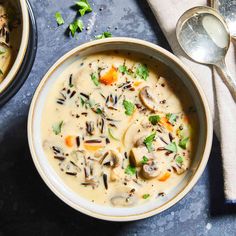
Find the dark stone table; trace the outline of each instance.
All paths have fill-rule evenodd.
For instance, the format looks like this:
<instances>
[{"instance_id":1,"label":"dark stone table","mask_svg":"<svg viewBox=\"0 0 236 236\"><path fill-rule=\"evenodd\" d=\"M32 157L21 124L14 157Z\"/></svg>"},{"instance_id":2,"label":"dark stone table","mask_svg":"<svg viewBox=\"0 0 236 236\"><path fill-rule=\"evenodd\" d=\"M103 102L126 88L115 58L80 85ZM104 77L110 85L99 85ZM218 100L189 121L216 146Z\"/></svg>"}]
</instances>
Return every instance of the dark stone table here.
<instances>
[{"instance_id":1,"label":"dark stone table","mask_svg":"<svg viewBox=\"0 0 236 236\"><path fill-rule=\"evenodd\" d=\"M191 192L177 204L165 212L150 218L134 222L121 223L107 222L94 219L79 213L66 205L51 192L39 176L32 162L28 147L26 126L27 122L27 115L31 99L36 88L42 77L52 64L66 52L75 47L94 38L94 36L108 30L112 32L114 36L128 36L147 40L169 49L168 45L149 8L144 0L95 0L93 6L93 12L83 17L85 25L89 27L74 38L69 38L66 33L68 23L58 28L54 18L54 13L58 10L62 12L67 23L72 22L76 14L72 7L74 1L64 0L30 0L37 20L39 36L37 56L31 72L26 82L20 90L5 106L0 109L0 236L5 235L149 235L184 235L236 235L236 222L235 218L236 208L232 206L225 206L223 199L223 188L220 150L218 141L214 137L213 148L208 165L203 175Z\"/></svg>"}]
</instances>

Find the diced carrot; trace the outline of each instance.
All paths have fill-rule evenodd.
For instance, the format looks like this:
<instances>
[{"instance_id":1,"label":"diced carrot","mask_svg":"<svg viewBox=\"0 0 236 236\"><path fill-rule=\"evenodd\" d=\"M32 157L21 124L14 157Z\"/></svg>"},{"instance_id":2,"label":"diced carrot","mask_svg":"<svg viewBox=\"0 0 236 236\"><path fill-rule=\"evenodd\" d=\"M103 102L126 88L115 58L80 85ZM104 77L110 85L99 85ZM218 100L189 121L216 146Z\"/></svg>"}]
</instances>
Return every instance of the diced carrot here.
<instances>
[{"instance_id":1,"label":"diced carrot","mask_svg":"<svg viewBox=\"0 0 236 236\"><path fill-rule=\"evenodd\" d=\"M71 135L67 136L65 139L65 142L68 147L73 147L74 141L74 140L73 136L69 136Z\"/></svg>"},{"instance_id":2,"label":"diced carrot","mask_svg":"<svg viewBox=\"0 0 236 236\"><path fill-rule=\"evenodd\" d=\"M162 117L160 121L160 122L168 131L173 132L173 126L169 123L167 118L166 117Z\"/></svg>"},{"instance_id":3,"label":"diced carrot","mask_svg":"<svg viewBox=\"0 0 236 236\"><path fill-rule=\"evenodd\" d=\"M135 81L133 84L134 87L138 87L142 82L143 81Z\"/></svg>"},{"instance_id":4,"label":"diced carrot","mask_svg":"<svg viewBox=\"0 0 236 236\"><path fill-rule=\"evenodd\" d=\"M104 84L107 85L109 85L117 81L118 79L117 69L113 66L112 66L110 70L104 75L100 77L99 81Z\"/></svg>"},{"instance_id":5,"label":"diced carrot","mask_svg":"<svg viewBox=\"0 0 236 236\"><path fill-rule=\"evenodd\" d=\"M166 172L158 178L158 180L163 182L167 180L171 175L171 172L168 171Z\"/></svg>"},{"instance_id":6,"label":"diced carrot","mask_svg":"<svg viewBox=\"0 0 236 236\"><path fill-rule=\"evenodd\" d=\"M100 149L104 148L104 146L100 144L98 145L93 145L85 143L84 144L84 148L89 151L96 151Z\"/></svg>"}]
</instances>

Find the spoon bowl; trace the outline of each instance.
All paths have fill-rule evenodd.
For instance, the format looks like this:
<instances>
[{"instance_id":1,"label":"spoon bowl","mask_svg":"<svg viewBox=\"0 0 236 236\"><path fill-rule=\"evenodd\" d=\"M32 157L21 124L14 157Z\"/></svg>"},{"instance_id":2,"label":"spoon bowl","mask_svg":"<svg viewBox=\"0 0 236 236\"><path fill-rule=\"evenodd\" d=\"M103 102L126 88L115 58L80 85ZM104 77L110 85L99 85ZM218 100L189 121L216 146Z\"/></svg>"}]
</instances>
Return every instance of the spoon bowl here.
<instances>
[{"instance_id":1,"label":"spoon bowl","mask_svg":"<svg viewBox=\"0 0 236 236\"><path fill-rule=\"evenodd\" d=\"M226 21L229 28L230 33L232 38L236 39L236 1L228 0L212 0L212 5L215 9L219 11L222 16L223 16Z\"/></svg>"},{"instance_id":2,"label":"spoon bowl","mask_svg":"<svg viewBox=\"0 0 236 236\"><path fill-rule=\"evenodd\" d=\"M180 18L177 23L176 29L176 33L177 39L180 45L184 51L189 57L195 61L203 64L214 65L220 70L222 74L222 78L225 83L230 91L234 99L236 100L236 82L231 77L229 72L226 67L225 62L225 57L229 47L230 43L230 35L229 30L225 21L223 18L215 9L208 7L198 6L200 7L195 7L185 12Z\"/></svg>"}]
</instances>

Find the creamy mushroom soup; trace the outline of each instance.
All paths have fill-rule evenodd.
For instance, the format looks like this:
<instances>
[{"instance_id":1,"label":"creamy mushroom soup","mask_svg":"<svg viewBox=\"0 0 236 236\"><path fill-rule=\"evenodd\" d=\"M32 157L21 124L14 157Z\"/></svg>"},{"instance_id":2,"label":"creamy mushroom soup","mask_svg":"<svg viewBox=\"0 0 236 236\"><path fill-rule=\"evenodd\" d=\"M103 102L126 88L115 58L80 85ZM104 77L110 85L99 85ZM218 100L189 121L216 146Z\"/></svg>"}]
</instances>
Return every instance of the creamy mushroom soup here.
<instances>
[{"instance_id":1,"label":"creamy mushroom soup","mask_svg":"<svg viewBox=\"0 0 236 236\"><path fill-rule=\"evenodd\" d=\"M130 207L142 204L152 200L157 201L180 183L189 167L194 156L194 146L196 146L197 116L192 100L186 89L173 72L161 63L153 64L151 58L146 58L141 55L115 51L92 55L75 61L64 71L60 74L47 97L42 119L42 144L47 158L61 179L74 191L88 200L100 204L117 207Z\"/></svg>"}]
</instances>

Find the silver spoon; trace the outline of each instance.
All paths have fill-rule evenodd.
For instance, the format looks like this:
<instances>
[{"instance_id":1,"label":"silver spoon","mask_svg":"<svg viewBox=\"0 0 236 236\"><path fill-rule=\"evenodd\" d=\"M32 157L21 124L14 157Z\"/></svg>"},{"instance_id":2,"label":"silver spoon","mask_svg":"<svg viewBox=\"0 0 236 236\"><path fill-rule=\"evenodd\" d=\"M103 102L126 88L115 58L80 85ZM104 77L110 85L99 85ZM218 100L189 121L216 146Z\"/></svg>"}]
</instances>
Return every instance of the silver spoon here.
<instances>
[{"instance_id":1,"label":"silver spoon","mask_svg":"<svg viewBox=\"0 0 236 236\"><path fill-rule=\"evenodd\" d=\"M232 0L211 0L212 4L211 2L212 7L213 7L220 12L220 13L224 18L225 19L229 29L232 38L236 39L236 1Z\"/></svg>"},{"instance_id":2,"label":"silver spoon","mask_svg":"<svg viewBox=\"0 0 236 236\"><path fill-rule=\"evenodd\" d=\"M230 41L230 36L228 28L222 16L215 10L209 7L194 7L183 14L180 18L177 23L176 30L176 35L179 43L182 48L188 56L197 62L204 64L210 64L216 66L220 70L222 74L222 78L225 83L230 91L235 101L236 101L236 82L230 75L225 63L225 56L229 47Z\"/></svg>"}]
</instances>

